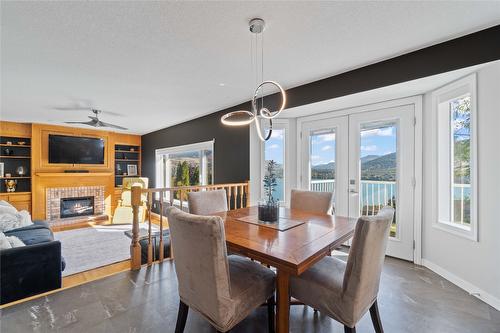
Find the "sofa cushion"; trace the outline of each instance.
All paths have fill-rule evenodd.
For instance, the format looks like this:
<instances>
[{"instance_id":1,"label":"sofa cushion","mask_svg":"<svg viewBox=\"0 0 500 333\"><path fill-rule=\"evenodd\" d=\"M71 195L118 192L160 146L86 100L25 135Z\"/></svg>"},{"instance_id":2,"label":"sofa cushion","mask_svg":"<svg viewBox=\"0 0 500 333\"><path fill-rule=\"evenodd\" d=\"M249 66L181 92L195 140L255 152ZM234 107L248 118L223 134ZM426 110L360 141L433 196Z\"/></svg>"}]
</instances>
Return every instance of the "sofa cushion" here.
<instances>
[{"instance_id":1,"label":"sofa cushion","mask_svg":"<svg viewBox=\"0 0 500 333\"><path fill-rule=\"evenodd\" d=\"M15 236L21 240L24 244L29 245L37 244L45 242L49 242L54 240L53 234L51 230L42 226L36 225L26 227L17 229L6 232L4 233L8 236Z\"/></svg>"},{"instance_id":2,"label":"sofa cushion","mask_svg":"<svg viewBox=\"0 0 500 333\"><path fill-rule=\"evenodd\" d=\"M12 248L12 246L7 237L3 232L0 232L0 250L3 250Z\"/></svg>"},{"instance_id":3,"label":"sofa cushion","mask_svg":"<svg viewBox=\"0 0 500 333\"><path fill-rule=\"evenodd\" d=\"M32 225L30 213L24 210L22 211L17 211L14 207L2 204L0 206L0 231L4 232L26 226Z\"/></svg>"}]
</instances>

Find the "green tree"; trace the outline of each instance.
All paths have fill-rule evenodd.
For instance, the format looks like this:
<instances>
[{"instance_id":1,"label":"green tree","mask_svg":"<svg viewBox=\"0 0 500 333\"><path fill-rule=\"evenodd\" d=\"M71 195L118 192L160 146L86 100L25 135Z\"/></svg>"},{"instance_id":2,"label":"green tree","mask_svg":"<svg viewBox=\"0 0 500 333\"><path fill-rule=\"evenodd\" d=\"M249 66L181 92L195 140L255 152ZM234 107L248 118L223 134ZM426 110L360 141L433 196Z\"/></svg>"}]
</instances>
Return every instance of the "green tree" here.
<instances>
[{"instance_id":1,"label":"green tree","mask_svg":"<svg viewBox=\"0 0 500 333\"><path fill-rule=\"evenodd\" d=\"M177 165L175 178L174 178L172 183L176 186L190 186L189 167L188 162L184 161L183 162L179 162Z\"/></svg>"}]
</instances>

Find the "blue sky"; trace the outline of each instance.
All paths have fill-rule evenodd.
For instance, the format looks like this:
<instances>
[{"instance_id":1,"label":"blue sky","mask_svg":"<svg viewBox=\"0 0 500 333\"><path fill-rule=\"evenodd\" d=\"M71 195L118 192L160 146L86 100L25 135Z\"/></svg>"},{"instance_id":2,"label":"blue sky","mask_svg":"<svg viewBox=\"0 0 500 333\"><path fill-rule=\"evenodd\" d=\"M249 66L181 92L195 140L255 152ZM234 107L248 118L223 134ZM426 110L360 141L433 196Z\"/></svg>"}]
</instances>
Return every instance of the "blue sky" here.
<instances>
[{"instance_id":1,"label":"blue sky","mask_svg":"<svg viewBox=\"0 0 500 333\"><path fill-rule=\"evenodd\" d=\"M396 151L396 127L392 126L388 127L380 128L361 131L361 157L369 155L385 155ZM313 135L311 139L311 153L312 165L326 164L335 161L335 133L326 133L322 134ZM268 160L272 159L281 165L283 162L283 138L284 130L273 130L272 137L265 143L265 159Z\"/></svg>"},{"instance_id":2,"label":"blue sky","mask_svg":"<svg viewBox=\"0 0 500 333\"><path fill-rule=\"evenodd\" d=\"M393 125L389 127L372 129L362 131L360 145L361 153L361 157L364 157L368 155L385 155L396 151L396 129ZM335 133L329 133L327 134L321 134L313 136L311 140L311 153L312 165L317 165L324 164L335 161Z\"/></svg>"},{"instance_id":3,"label":"blue sky","mask_svg":"<svg viewBox=\"0 0 500 333\"><path fill-rule=\"evenodd\" d=\"M283 145L284 137L283 139L284 133L284 129L274 129L272 133L271 137L265 144L265 160L273 160L279 164L283 164L284 152Z\"/></svg>"}]
</instances>

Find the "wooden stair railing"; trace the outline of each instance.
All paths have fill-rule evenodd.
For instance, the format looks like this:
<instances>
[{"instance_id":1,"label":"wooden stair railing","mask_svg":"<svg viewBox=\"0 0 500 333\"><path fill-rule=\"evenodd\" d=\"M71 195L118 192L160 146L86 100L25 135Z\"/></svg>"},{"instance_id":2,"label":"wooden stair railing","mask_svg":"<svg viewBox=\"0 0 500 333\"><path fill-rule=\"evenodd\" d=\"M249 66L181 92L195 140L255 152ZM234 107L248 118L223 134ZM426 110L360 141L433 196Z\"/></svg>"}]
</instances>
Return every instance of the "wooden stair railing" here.
<instances>
[{"instance_id":1,"label":"wooden stair railing","mask_svg":"<svg viewBox=\"0 0 500 333\"><path fill-rule=\"evenodd\" d=\"M163 237L164 223L164 204L171 206L175 206L183 210L187 211L187 193L195 191L208 191L222 189L226 190L228 209L236 209L248 206L249 200L249 182L241 183L219 184L199 186L189 186L166 188L158 188L144 189L139 186L133 186L131 190L131 201L133 211L132 241L130 246L131 258L131 270L137 270L141 268L141 252L139 222L139 213L140 207L146 207L147 211L147 226L148 230L147 241L147 265L150 266L156 260L153 258L152 225L152 210L157 209L159 217L159 243L158 262L164 261L164 241ZM172 258L172 249L169 250ZM142 201L146 197L146 202Z\"/></svg>"}]
</instances>

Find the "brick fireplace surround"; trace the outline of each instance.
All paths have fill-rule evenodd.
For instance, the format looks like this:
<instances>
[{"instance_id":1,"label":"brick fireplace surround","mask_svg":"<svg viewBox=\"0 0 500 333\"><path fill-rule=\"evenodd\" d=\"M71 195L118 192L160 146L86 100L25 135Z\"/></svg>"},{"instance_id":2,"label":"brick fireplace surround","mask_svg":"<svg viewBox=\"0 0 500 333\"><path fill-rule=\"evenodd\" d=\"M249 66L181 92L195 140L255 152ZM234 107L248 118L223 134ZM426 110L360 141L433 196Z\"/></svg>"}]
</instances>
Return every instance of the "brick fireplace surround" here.
<instances>
[{"instance_id":1,"label":"brick fireplace surround","mask_svg":"<svg viewBox=\"0 0 500 333\"><path fill-rule=\"evenodd\" d=\"M105 190L104 186L82 186L80 187L72 187L50 188L46 188L46 201L47 205L46 210L46 218L52 226L53 225L70 224L76 222L74 218L70 218L60 219L60 203L62 198L68 198L85 197L90 196L94 197L94 212L95 216L104 214L105 209L104 196ZM76 219L82 219L80 217Z\"/></svg>"}]
</instances>

